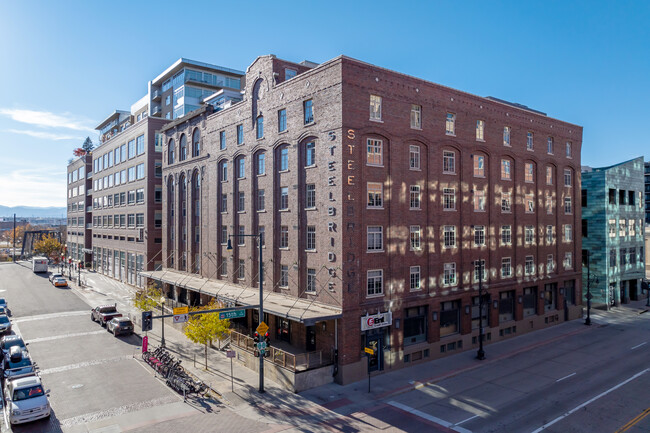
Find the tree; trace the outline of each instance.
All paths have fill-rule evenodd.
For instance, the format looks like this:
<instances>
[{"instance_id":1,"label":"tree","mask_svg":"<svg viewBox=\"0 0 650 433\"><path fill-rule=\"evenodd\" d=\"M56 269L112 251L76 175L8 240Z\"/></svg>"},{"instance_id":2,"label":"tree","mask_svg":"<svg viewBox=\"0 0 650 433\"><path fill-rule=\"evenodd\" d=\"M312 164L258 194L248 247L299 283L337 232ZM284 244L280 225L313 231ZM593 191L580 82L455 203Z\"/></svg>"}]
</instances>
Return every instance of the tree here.
<instances>
[{"instance_id":1,"label":"tree","mask_svg":"<svg viewBox=\"0 0 650 433\"><path fill-rule=\"evenodd\" d=\"M77 157L80 157L86 155L86 151L82 148L77 148L73 150L73 155Z\"/></svg>"},{"instance_id":2,"label":"tree","mask_svg":"<svg viewBox=\"0 0 650 433\"><path fill-rule=\"evenodd\" d=\"M49 258L54 260L59 258L63 250L63 245L52 235L46 235L34 244L34 251L35 253L44 255Z\"/></svg>"},{"instance_id":3,"label":"tree","mask_svg":"<svg viewBox=\"0 0 650 433\"><path fill-rule=\"evenodd\" d=\"M87 137L84 142L82 146L82 148L87 154L92 152L91 151L93 150L94 146L94 145L90 137Z\"/></svg>"},{"instance_id":4,"label":"tree","mask_svg":"<svg viewBox=\"0 0 650 433\"><path fill-rule=\"evenodd\" d=\"M205 353L205 368L208 368L207 362L208 356L207 351L208 345L215 337L220 340L227 335L228 330L230 327L230 321L226 319L222 320L219 319L219 313L208 313L204 314L195 314L191 316L184 329L184 334L193 342L204 345ZM214 300L205 306L192 308L191 311L202 311L221 308L224 308L223 305Z\"/></svg>"},{"instance_id":5,"label":"tree","mask_svg":"<svg viewBox=\"0 0 650 433\"><path fill-rule=\"evenodd\" d=\"M21 245L22 243L24 232L27 230L33 230L32 226L29 224L20 225L16 225L15 233L16 245ZM8 242L12 243L14 236L14 228L6 231L2 233L2 239Z\"/></svg>"},{"instance_id":6,"label":"tree","mask_svg":"<svg viewBox=\"0 0 650 433\"><path fill-rule=\"evenodd\" d=\"M133 301L133 305L137 308L143 311L151 311L155 308L160 304L160 300L162 296L162 290L156 286L154 282L150 282L146 287L137 289Z\"/></svg>"}]
</instances>

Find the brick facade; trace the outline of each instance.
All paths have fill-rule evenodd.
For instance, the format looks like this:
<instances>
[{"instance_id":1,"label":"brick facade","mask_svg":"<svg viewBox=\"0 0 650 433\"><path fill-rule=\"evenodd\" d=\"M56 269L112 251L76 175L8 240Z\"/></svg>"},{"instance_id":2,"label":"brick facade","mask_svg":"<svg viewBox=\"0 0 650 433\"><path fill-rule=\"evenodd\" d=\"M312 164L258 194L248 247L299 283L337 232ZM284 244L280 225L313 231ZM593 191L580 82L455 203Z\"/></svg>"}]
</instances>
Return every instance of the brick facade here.
<instances>
[{"instance_id":1,"label":"brick facade","mask_svg":"<svg viewBox=\"0 0 650 433\"><path fill-rule=\"evenodd\" d=\"M331 350L338 346L337 382L348 383L367 373L363 345L379 349L370 367L384 371L460 349L476 348L478 331L473 325L478 283L472 276L476 260L485 260L484 286L489 293L487 340L492 341L580 316L580 159L582 128L523 107L461 92L341 56L312 68L266 56L258 58L247 70L244 100L220 112L205 107L164 127L164 214L163 253L166 268L253 287L257 286L257 246L251 237L241 245L232 237L233 251L227 251L222 226L230 236L239 232L255 234L264 226L264 289L343 308L343 319L319 322L312 328L292 321L289 343L304 350ZM392 312L391 325L361 332L361 317ZM182 136L189 144L199 137L200 153L178 161ZM368 183L381 190L381 206L369 206ZM370 95L381 97L381 115L371 120ZM368 228L381 231L381 245L375 236L376 251L368 251ZM455 247L445 247L444 226L455 227ZM456 283L444 284L445 264L455 264ZM443 209L444 191L454 189L454 209ZM501 243L501 227L510 225L513 239L507 246ZM502 258L512 261L512 277L501 277ZM511 210L502 212L502 192L511 192ZM369 270L377 279L376 293L368 295ZM454 114L454 133L447 133L447 113ZM502 161L508 161L510 179L502 179ZM443 153L453 154L453 170L444 162ZM285 69L295 69L298 75L286 81ZM280 130L282 116L278 110L286 110L286 129ZM257 209L260 191L264 191L264 209ZM504 129L509 126L510 144L504 146ZM474 245L481 238L479 228L485 227L484 245ZM483 136L477 139L478 120L483 121ZM367 154L369 143L382 154ZM198 296L189 292L183 301L192 302ZM263 116L263 134L258 134L259 116ZM419 282L410 274L419 265ZM279 318L269 318L271 327L278 327ZM257 167L264 152L264 173ZM417 110L422 122L412 126ZM243 133L240 145L237 140L239 124ZM306 119L309 107L313 107L313 119ZM482 212L473 208L485 199ZM526 257L532 257L529 268L526 273ZM175 162L169 163L172 144ZM532 134L532 147L527 145L528 134ZM565 169L571 174L565 187ZM283 244L285 227L289 243ZM240 259L245 267L240 279ZM549 240L545 230L553 228ZM565 198L571 199L565 212Z\"/></svg>"}]
</instances>

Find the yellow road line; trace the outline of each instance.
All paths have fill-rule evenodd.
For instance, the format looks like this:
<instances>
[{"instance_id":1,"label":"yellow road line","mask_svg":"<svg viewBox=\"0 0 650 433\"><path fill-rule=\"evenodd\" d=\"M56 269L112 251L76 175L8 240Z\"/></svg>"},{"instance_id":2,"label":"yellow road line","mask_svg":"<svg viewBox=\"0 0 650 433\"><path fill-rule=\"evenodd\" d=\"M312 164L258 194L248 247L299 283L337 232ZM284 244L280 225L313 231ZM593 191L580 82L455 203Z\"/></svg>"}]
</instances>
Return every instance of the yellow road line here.
<instances>
[{"instance_id":1,"label":"yellow road line","mask_svg":"<svg viewBox=\"0 0 650 433\"><path fill-rule=\"evenodd\" d=\"M625 432L650 414L650 408L648 408L642 412L630 421L615 432L616 433L621 433Z\"/></svg>"}]
</instances>

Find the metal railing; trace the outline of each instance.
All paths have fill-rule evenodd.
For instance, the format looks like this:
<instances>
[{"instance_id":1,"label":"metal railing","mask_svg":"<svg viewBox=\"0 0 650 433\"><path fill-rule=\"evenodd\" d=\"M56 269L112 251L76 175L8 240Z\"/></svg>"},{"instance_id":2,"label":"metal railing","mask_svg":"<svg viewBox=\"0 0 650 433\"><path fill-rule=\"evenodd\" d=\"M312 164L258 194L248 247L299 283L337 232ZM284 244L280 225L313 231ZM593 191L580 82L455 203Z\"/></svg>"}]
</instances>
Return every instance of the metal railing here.
<instances>
[{"instance_id":1,"label":"metal railing","mask_svg":"<svg viewBox=\"0 0 650 433\"><path fill-rule=\"evenodd\" d=\"M333 364L333 355L331 351L330 352L321 350L317 351L293 354L272 346L270 349L270 355L267 359L277 365L295 371L305 371ZM231 344L247 351L253 353L255 349L253 338L235 331L231 330L230 335Z\"/></svg>"}]
</instances>

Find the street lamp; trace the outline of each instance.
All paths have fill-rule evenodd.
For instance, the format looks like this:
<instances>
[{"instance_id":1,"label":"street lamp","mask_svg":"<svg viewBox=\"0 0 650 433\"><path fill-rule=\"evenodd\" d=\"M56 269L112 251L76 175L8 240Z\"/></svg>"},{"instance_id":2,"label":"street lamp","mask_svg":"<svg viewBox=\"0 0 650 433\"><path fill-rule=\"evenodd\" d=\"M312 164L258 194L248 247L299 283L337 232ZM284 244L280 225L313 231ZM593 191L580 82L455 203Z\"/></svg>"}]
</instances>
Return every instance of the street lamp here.
<instances>
[{"instance_id":1,"label":"street lamp","mask_svg":"<svg viewBox=\"0 0 650 433\"><path fill-rule=\"evenodd\" d=\"M585 325L591 326L590 312L591 306L591 300L593 296L590 292L590 288L592 281L595 285L599 283L598 277L594 275L593 281L590 274L590 251L586 249L587 261L587 271L588 269L587 278L587 293L586 297L587 301L587 317L585 321Z\"/></svg>"},{"instance_id":2,"label":"street lamp","mask_svg":"<svg viewBox=\"0 0 650 433\"><path fill-rule=\"evenodd\" d=\"M161 343L161 347L165 347L164 320L165 311L164 310L165 300L165 296L161 296L160 300L161 304L162 318L161 324L162 322L162 332Z\"/></svg>"},{"instance_id":3,"label":"street lamp","mask_svg":"<svg viewBox=\"0 0 650 433\"><path fill-rule=\"evenodd\" d=\"M478 348L476 359L481 360L485 360L485 353L483 347L484 332L483 323L483 313L484 299L485 295L483 292L483 287L482 283L483 275L483 266L479 260L479 350Z\"/></svg>"},{"instance_id":4,"label":"street lamp","mask_svg":"<svg viewBox=\"0 0 650 433\"><path fill-rule=\"evenodd\" d=\"M231 237L235 236L238 237L254 237L258 239L259 255L258 273L259 287L259 324L263 323L263 251L262 247L263 235L261 232L256 235L250 234L240 234L228 235L227 248L228 252L233 249L231 241ZM259 352L259 392L264 394L264 355L262 349Z\"/></svg>"}]
</instances>

